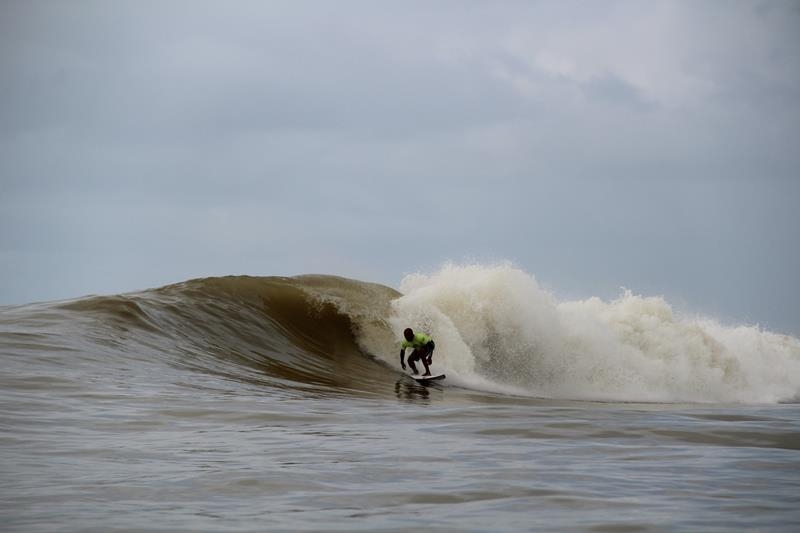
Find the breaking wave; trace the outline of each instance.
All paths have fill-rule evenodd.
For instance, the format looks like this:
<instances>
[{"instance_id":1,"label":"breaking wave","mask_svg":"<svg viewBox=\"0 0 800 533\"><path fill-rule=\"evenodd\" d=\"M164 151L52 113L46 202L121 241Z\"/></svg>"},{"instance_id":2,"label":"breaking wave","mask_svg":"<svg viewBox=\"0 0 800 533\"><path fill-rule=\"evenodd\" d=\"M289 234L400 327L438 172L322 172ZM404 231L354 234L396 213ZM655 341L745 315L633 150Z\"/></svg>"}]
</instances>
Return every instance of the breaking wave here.
<instances>
[{"instance_id":1,"label":"breaking wave","mask_svg":"<svg viewBox=\"0 0 800 533\"><path fill-rule=\"evenodd\" d=\"M538 284L533 276L509 265L487 267L447 265L432 275L408 275L401 284L402 297L392 302L391 325L398 332L404 324L422 324L437 340L437 352L449 372L457 374L467 382L489 380L545 397L618 401L767 403L796 400L800 389L800 341L794 337L767 332L752 326L726 327L713 320L677 316L663 298L637 296L628 291L609 303L598 298L560 302Z\"/></svg>"},{"instance_id":2,"label":"breaking wave","mask_svg":"<svg viewBox=\"0 0 800 533\"><path fill-rule=\"evenodd\" d=\"M95 364L127 358L166 363L173 367L303 393L322 390L346 394L371 394L393 384L399 376L398 338L407 325L430 333L437 342L433 370L448 373L447 385L548 398L640 402L715 402L768 403L797 401L800 390L800 340L750 326L728 327L713 320L679 316L662 297L643 297L627 291L611 302L596 298L560 302L527 273L512 266L446 265L436 273L407 275L398 291L381 285L325 275L286 277L232 277L199 279L142 292L0 309L0 349L5 353L35 353L60 360L93 358Z\"/></svg>"}]
</instances>

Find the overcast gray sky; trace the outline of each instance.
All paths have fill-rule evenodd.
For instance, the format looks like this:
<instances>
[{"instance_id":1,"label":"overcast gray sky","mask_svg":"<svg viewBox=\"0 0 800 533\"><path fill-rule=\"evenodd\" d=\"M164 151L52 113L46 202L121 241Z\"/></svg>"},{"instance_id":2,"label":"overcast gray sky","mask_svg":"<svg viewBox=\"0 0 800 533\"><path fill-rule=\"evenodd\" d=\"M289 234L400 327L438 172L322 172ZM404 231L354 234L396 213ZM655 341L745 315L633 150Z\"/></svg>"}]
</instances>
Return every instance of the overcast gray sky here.
<instances>
[{"instance_id":1,"label":"overcast gray sky","mask_svg":"<svg viewBox=\"0 0 800 533\"><path fill-rule=\"evenodd\" d=\"M433 270L445 261L512 261L562 297L617 296L622 285L642 295L663 295L679 309L709 314L730 323L758 323L769 329L800 335L800 3L790 1L396 2L4 1L0 5L0 305L129 291L202 276L236 274L264 275L335 274L397 286L404 273Z\"/></svg>"}]
</instances>

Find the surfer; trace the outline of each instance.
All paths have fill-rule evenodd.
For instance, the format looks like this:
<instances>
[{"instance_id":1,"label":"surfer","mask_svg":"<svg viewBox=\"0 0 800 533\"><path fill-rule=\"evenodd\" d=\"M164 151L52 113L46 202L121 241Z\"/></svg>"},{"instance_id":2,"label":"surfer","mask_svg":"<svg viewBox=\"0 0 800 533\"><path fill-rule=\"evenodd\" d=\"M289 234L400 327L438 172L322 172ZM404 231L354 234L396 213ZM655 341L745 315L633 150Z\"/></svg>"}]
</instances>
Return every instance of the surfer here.
<instances>
[{"instance_id":1,"label":"surfer","mask_svg":"<svg viewBox=\"0 0 800 533\"><path fill-rule=\"evenodd\" d=\"M405 340L401 343L400 359L403 370L406 369L404 358L406 348L413 347L413 351L409 357L408 362L414 375L419 375L414 361L420 360L423 364L425 369L423 376L430 376L431 374L429 367L432 361L432 356L435 345L434 341L429 336L419 333L415 334L411 328L404 329L404 336Z\"/></svg>"}]
</instances>

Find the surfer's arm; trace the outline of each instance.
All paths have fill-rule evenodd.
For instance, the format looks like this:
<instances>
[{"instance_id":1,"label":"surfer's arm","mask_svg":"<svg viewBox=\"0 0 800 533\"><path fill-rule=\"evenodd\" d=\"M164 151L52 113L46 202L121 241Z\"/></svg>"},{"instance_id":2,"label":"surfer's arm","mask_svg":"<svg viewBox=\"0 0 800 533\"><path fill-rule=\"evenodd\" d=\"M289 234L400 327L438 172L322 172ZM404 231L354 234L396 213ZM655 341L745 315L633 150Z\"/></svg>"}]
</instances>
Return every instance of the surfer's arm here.
<instances>
[{"instance_id":1,"label":"surfer's arm","mask_svg":"<svg viewBox=\"0 0 800 533\"><path fill-rule=\"evenodd\" d=\"M400 358L401 366L405 371L406 366L404 360L405 348L401 348L400 354Z\"/></svg>"}]
</instances>

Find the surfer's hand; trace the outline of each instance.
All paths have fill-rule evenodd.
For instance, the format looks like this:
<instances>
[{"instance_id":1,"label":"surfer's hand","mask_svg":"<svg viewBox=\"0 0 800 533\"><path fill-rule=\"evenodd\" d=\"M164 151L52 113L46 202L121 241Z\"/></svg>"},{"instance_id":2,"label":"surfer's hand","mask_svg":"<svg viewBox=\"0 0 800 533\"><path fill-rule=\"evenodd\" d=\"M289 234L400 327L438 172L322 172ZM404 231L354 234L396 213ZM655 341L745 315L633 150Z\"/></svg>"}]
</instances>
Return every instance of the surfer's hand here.
<instances>
[{"instance_id":1,"label":"surfer's hand","mask_svg":"<svg viewBox=\"0 0 800 533\"><path fill-rule=\"evenodd\" d=\"M406 367L405 363L403 363L401 362L402 369L405 370L406 368Z\"/></svg>"}]
</instances>

